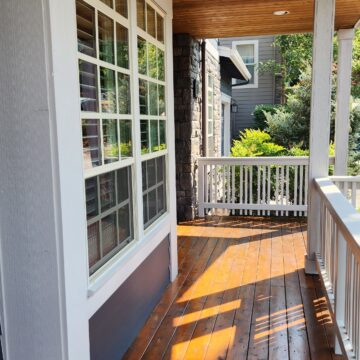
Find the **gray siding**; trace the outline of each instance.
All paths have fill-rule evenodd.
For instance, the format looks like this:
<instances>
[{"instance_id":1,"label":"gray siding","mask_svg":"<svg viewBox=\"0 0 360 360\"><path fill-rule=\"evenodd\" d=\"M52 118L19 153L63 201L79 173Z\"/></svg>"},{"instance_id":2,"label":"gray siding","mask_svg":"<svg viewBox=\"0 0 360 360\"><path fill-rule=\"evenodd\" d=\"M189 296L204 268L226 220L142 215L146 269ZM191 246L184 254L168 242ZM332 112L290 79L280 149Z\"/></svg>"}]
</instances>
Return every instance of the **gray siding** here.
<instances>
[{"instance_id":1,"label":"gray siding","mask_svg":"<svg viewBox=\"0 0 360 360\"><path fill-rule=\"evenodd\" d=\"M167 237L123 284L92 317L89 322L91 360L106 360L121 359L124 354L141 329L153 309L159 300L165 288L169 283L170 279L169 272L170 259L169 254L169 240Z\"/></svg>"},{"instance_id":2,"label":"gray siding","mask_svg":"<svg viewBox=\"0 0 360 360\"><path fill-rule=\"evenodd\" d=\"M232 131L233 137L238 137L238 133L243 129L254 126L254 120L252 114L256 105L259 104L272 104L280 102L275 90L275 78L274 74L269 73L267 74L259 75L257 88L232 89L232 96L238 105L238 112L234 116ZM259 40L259 62L262 62L276 58L276 51L272 45L274 41L274 36L264 36L262 37L248 37L234 38L220 39L220 45L231 47L233 41L244 40Z\"/></svg>"}]
</instances>

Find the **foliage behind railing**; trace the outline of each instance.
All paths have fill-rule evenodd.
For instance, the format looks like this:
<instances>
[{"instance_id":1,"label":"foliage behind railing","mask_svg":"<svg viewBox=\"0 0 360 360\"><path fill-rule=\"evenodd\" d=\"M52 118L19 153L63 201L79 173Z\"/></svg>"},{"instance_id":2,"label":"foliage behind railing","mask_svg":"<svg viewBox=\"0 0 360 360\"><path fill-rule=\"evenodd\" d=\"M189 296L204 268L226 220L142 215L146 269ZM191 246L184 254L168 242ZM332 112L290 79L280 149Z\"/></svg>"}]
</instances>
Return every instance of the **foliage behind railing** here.
<instances>
[{"instance_id":1,"label":"foliage behind railing","mask_svg":"<svg viewBox=\"0 0 360 360\"><path fill-rule=\"evenodd\" d=\"M225 209L230 210L232 214L245 215L301 216L306 215L307 207L309 157L283 157L242 157L198 158L199 172L199 215L203 216L207 210L218 209Z\"/></svg>"}]
</instances>

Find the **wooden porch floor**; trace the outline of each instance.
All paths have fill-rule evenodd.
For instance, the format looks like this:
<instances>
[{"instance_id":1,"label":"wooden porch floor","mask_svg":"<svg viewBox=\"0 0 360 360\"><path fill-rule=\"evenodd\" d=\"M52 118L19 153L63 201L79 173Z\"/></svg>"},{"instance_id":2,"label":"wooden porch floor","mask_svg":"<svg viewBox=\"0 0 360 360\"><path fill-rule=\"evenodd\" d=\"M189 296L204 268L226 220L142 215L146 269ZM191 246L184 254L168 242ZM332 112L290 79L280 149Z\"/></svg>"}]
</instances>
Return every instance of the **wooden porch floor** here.
<instances>
[{"instance_id":1,"label":"wooden porch floor","mask_svg":"<svg viewBox=\"0 0 360 360\"><path fill-rule=\"evenodd\" d=\"M316 359L342 359L333 355L333 333L332 324L324 294L318 276L307 276L304 272L304 261L306 234L306 223L301 220L280 220L272 218L209 217L205 220L184 223L178 226L179 276L167 289L159 303L125 356L125 359L256 359Z\"/></svg>"}]
</instances>

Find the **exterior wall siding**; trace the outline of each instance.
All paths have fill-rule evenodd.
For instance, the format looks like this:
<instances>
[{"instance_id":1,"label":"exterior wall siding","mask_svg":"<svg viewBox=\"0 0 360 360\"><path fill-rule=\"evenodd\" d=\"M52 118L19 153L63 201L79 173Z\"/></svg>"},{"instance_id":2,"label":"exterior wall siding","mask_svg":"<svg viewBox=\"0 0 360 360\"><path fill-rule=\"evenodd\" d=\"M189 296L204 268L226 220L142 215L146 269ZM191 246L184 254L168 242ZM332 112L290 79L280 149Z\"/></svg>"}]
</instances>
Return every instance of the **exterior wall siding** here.
<instances>
[{"instance_id":1,"label":"exterior wall siding","mask_svg":"<svg viewBox=\"0 0 360 360\"><path fill-rule=\"evenodd\" d=\"M169 239L165 238L151 254L120 287L92 317L89 321L89 331L91 360L105 360L120 359L124 354L141 329L151 312L158 302L162 294L170 280L169 267L170 263L169 250Z\"/></svg>"},{"instance_id":2,"label":"exterior wall siding","mask_svg":"<svg viewBox=\"0 0 360 360\"><path fill-rule=\"evenodd\" d=\"M254 119L252 115L256 105L261 104L275 104L280 102L279 90L277 86L276 76L271 73L266 73L258 76L258 88L232 88L232 96L238 105L238 112L233 115L232 134L232 138L238 138L239 132L246 128L254 126ZM236 38L220 39L221 46L225 46L232 47L232 42L242 40L259 40L259 62L264 62L268 60L278 60L278 56L273 44L275 37L273 36L263 36L261 37L246 37Z\"/></svg>"}]
</instances>

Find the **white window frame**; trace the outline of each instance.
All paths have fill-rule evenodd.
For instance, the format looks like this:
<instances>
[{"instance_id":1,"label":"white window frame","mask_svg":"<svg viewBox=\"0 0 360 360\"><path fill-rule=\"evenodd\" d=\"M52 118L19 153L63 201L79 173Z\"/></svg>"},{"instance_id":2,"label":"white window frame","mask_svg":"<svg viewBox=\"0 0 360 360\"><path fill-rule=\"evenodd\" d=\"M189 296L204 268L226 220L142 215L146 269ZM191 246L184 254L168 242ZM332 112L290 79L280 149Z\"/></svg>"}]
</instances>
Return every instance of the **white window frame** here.
<instances>
[{"instance_id":1,"label":"white window frame","mask_svg":"<svg viewBox=\"0 0 360 360\"><path fill-rule=\"evenodd\" d=\"M88 308L87 313L90 318L97 310L141 263L145 260L158 245L168 236L170 240L170 280L173 281L176 277L178 269L177 264L176 205L174 120L173 115L174 111L172 69L172 6L170 0L157 0L157 4L151 0L145 1L164 17L164 44L158 41L137 26L137 16L136 1L128 0L128 19L124 18L99 0L84 0L90 5L95 7L103 13L111 17L121 24L128 24L129 38L129 64L131 103L131 115L113 115L114 118L132 119L133 133L132 132L133 150L132 158L106 165L106 172L131 165L133 180L133 222L134 240L123 249L116 254L96 272L92 276L88 276L87 297ZM164 51L165 81L149 78L153 82L165 85L165 101L166 117L159 116L140 115L139 102L139 89L137 85L140 78L148 78L138 74L137 35L155 44ZM148 228L144 229L143 218L142 179L141 162L160 156L165 156L166 200L166 212L153 222ZM141 149L140 118L166 120L166 149L142 155ZM84 172L84 179L102 173L101 166ZM88 118L99 118L99 113L81 112L81 116ZM112 114L102 114L102 118L112 118ZM88 57L77 51L78 58ZM97 59L90 57L93 63L97 62ZM112 69L111 64L106 63L106 67ZM99 99L99 110L101 113L101 104ZM88 251L85 256L88 260ZM86 250L88 246L86 237ZM86 271L89 275L88 266Z\"/></svg>"},{"instance_id":2,"label":"white window frame","mask_svg":"<svg viewBox=\"0 0 360 360\"><path fill-rule=\"evenodd\" d=\"M209 143L209 138L213 138L213 147L215 147L215 127L214 114L215 102L214 93L215 95L214 87L214 83L215 79L214 75L210 72L207 72L206 81L206 125L207 147L207 154L211 153L210 152ZM213 107L212 108L212 121L211 119L212 127L212 132L210 135L209 130L209 121L210 123L209 116L209 106ZM212 93L212 104L209 104L209 91L213 92ZM213 78L212 79L212 87L209 86L209 77ZM211 150L214 152L214 149Z\"/></svg>"},{"instance_id":3,"label":"white window frame","mask_svg":"<svg viewBox=\"0 0 360 360\"><path fill-rule=\"evenodd\" d=\"M254 66L255 64L254 73L254 83L252 84L241 85L233 86L233 89L251 89L258 88L258 80L259 76L258 72L259 58L259 40L240 40L238 41L233 41L232 44L232 48L237 51L237 46L240 45L254 45L254 61L255 59ZM232 83L236 85L236 82L233 78Z\"/></svg>"}]
</instances>

